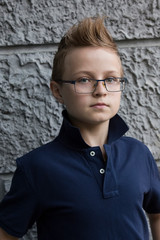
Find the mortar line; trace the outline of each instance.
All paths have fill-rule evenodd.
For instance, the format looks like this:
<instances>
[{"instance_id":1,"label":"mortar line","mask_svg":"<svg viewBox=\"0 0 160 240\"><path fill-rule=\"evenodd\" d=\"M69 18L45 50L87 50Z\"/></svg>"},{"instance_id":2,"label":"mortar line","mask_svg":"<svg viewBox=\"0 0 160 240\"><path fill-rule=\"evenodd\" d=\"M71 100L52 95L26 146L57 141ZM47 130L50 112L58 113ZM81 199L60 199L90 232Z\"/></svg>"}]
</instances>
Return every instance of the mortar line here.
<instances>
[{"instance_id":1,"label":"mortar line","mask_svg":"<svg viewBox=\"0 0 160 240\"><path fill-rule=\"evenodd\" d=\"M12 177L14 173L14 171L12 172L3 172L5 173L1 172L0 175L0 179L5 179L12 178Z\"/></svg>"},{"instance_id":2,"label":"mortar line","mask_svg":"<svg viewBox=\"0 0 160 240\"><path fill-rule=\"evenodd\" d=\"M116 41L117 44L119 48L142 48L151 47L160 46L160 38L155 38L153 39L140 39L124 40L120 40Z\"/></svg>"},{"instance_id":3,"label":"mortar line","mask_svg":"<svg viewBox=\"0 0 160 240\"><path fill-rule=\"evenodd\" d=\"M38 53L45 52L53 52L57 50L58 44L54 43L48 43L46 44L36 44L22 45L4 46L0 46L0 55L7 55L14 54L29 53L33 53L38 52L36 53L40 52Z\"/></svg>"},{"instance_id":4,"label":"mortar line","mask_svg":"<svg viewBox=\"0 0 160 240\"><path fill-rule=\"evenodd\" d=\"M43 44L38 44L20 45L16 45L10 46L12 45L4 46L0 46L0 55L6 55L15 54L26 53L45 52L53 52L57 50L58 44L59 43L45 43ZM140 48L160 46L160 38L156 38L154 39L141 39L123 40L117 40L116 42L119 48Z\"/></svg>"}]
</instances>

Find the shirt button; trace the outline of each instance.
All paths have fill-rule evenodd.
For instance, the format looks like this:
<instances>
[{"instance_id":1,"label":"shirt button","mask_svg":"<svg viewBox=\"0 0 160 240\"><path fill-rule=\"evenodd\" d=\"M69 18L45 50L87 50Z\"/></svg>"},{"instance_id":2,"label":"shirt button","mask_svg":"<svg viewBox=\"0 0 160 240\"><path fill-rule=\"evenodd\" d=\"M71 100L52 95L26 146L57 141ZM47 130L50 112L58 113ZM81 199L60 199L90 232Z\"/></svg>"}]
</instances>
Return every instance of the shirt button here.
<instances>
[{"instance_id":1,"label":"shirt button","mask_svg":"<svg viewBox=\"0 0 160 240\"><path fill-rule=\"evenodd\" d=\"M95 152L93 151L91 151L90 154L90 156L93 156L91 157L95 156Z\"/></svg>"},{"instance_id":2,"label":"shirt button","mask_svg":"<svg viewBox=\"0 0 160 240\"><path fill-rule=\"evenodd\" d=\"M102 169L100 169L100 173L103 174L105 173L105 171L102 167Z\"/></svg>"}]
</instances>

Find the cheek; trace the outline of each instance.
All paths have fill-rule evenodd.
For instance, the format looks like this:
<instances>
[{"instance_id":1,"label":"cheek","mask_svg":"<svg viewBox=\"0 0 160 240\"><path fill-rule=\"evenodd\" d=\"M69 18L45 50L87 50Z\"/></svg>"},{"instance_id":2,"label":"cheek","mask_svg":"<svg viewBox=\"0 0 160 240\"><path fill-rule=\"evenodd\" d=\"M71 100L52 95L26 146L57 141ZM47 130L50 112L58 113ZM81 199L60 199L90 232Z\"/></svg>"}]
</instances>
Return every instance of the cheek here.
<instances>
[{"instance_id":1,"label":"cheek","mask_svg":"<svg viewBox=\"0 0 160 240\"><path fill-rule=\"evenodd\" d=\"M69 111L69 110L73 112L74 111L78 111L76 110L81 111L79 110L84 109L85 106L88 105L89 102L87 96L77 94L69 93L64 97L64 103L68 111Z\"/></svg>"},{"instance_id":2,"label":"cheek","mask_svg":"<svg viewBox=\"0 0 160 240\"><path fill-rule=\"evenodd\" d=\"M120 104L121 98L121 93L117 93L117 100L116 98L117 104Z\"/></svg>"},{"instance_id":3,"label":"cheek","mask_svg":"<svg viewBox=\"0 0 160 240\"><path fill-rule=\"evenodd\" d=\"M120 103L121 99L121 93L114 93L110 96L111 104L114 106L112 107L119 108Z\"/></svg>"},{"instance_id":4,"label":"cheek","mask_svg":"<svg viewBox=\"0 0 160 240\"><path fill-rule=\"evenodd\" d=\"M117 102L117 107L116 111L118 111L120 107L121 97L120 95L119 98L117 98L116 104Z\"/></svg>"}]
</instances>

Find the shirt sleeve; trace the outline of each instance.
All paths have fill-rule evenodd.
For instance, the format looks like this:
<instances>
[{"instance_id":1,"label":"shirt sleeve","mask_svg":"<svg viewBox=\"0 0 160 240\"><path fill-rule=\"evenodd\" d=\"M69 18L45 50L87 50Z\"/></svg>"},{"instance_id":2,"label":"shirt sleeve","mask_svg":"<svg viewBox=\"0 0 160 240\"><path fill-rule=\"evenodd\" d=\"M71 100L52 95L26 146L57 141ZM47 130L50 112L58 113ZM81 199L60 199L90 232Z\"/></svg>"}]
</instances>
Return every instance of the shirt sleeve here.
<instances>
[{"instance_id":1,"label":"shirt sleeve","mask_svg":"<svg viewBox=\"0 0 160 240\"><path fill-rule=\"evenodd\" d=\"M158 169L157 165L151 153L149 152L150 171L150 190L145 194L144 201L144 209L147 213L152 214L160 213L160 173Z\"/></svg>"},{"instance_id":2,"label":"shirt sleeve","mask_svg":"<svg viewBox=\"0 0 160 240\"><path fill-rule=\"evenodd\" d=\"M20 164L17 161L17 168L13 177L11 186L10 190L6 195L0 204L0 227L2 228L9 234L16 237L21 238L27 231L33 225L37 218L39 213L39 207L36 194L34 190L27 180L25 176L25 174Z\"/></svg>"}]
</instances>

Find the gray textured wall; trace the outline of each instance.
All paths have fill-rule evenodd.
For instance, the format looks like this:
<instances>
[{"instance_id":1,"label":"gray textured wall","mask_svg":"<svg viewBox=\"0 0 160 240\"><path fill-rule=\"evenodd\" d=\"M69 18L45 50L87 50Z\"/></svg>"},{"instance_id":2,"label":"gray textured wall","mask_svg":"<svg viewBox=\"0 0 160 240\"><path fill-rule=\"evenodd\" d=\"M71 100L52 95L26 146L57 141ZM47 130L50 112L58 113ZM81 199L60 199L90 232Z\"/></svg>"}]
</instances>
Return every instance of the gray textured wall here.
<instances>
[{"instance_id":1,"label":"gray textured wall","mask_svg":"<svg viewBox=\"0 0 160 240\"><path fill-rule=\"evenodd\" d=\"M146 1L142 0L91 0L64 0L23 0L0 0L0 113L0 199L9 188L12 175L15 169L15 159L25 153L51 140L57 135L61 122L61 107L53 98L50 93L49 86L52 64L52 59L57 48L57 44L62 36L72 24L86 16L105 15L109 17L106 23L111 33L117 41L122 59L125 72L125 76L129 79L129 84L123 96L120 113L130 126L130 130L129 135L137 138L147 144L160 167L160 66L160 0L150 0ZM36 238L35 228L22 239L28 240Z\"/></svg>"}]
</instances>

